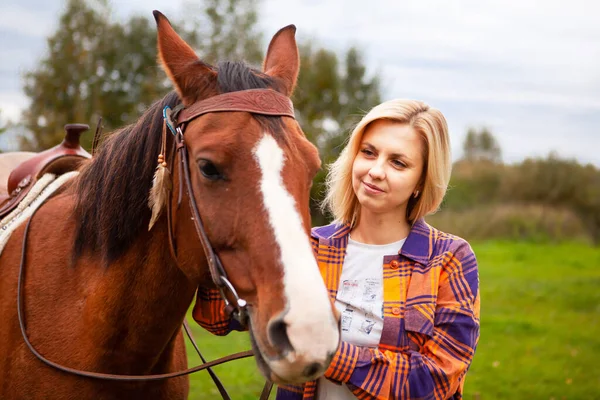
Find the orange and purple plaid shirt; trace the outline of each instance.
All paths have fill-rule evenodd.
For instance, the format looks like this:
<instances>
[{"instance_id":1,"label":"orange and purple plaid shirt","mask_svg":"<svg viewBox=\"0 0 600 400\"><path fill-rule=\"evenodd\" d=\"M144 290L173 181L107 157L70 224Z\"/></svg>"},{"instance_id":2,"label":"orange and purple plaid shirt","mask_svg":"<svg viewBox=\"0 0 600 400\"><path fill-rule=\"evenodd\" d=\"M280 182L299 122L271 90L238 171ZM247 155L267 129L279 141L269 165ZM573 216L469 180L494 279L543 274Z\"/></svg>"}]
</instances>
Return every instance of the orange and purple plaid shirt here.
<instances>
[{"instance_id":1,"label":"orange and purple plaid shirt","mask_svg":"<svg viewBox=\"0 0 600 400\"><path fill-rule=\"evenodd\" d=\"M382 335L378 348L368 348L342 342L325 376L333 382L346 384L358 399L462 399L465 376L474 354L479 337L479 282L476 258L466 240L438 231L420 219L413 226L407 239L399 253L384 257L384 319ZM312 229L311 241L318 260L319 267L332 301L336 299L350 228L345 225L330 225ZM199 323L214 334L226 334L231 327L219 304L220 298L217 293L199 293L199 310L193 314ZM315 399L317 394L317 380L301 385L279 386L277 400Z\"/></svg>"}]
</instances>

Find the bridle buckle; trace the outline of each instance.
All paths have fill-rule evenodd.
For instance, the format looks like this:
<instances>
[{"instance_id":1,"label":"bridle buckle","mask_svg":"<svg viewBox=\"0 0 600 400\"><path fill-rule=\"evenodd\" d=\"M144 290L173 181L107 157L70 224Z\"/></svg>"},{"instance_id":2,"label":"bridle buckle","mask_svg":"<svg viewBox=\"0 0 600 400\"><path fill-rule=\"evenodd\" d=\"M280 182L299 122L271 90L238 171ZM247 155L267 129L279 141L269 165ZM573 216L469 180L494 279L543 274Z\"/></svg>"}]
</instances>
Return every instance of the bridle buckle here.
<instances>
[{"instance_id":1,"label":"bridle buckle","mask_svg":"<svg viewBox=\"0 0 600 400\"><path fill-rule=\"evenodd\" d=\"M219 287L219 290L223 299L225 303L225 312L240 323L243 327L247 327L248 319L247 304L246 300L240 298L235 289L231 283L225 276L221 275L220 279L223 285L224 286ZM226 287L235 299L235 305L230 302L225 294L224 290Z\"/></svg>"}]
</instances>

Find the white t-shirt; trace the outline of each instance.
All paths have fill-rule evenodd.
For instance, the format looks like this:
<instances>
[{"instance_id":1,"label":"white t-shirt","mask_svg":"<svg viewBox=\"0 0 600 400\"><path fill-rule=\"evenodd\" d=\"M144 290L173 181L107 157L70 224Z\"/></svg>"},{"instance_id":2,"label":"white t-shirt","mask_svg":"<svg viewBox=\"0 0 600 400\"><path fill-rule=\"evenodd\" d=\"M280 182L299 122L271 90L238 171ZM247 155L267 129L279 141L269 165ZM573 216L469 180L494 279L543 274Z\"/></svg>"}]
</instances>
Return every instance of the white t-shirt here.
<instances>
[{"instance_id":1,"label":"white t-shirt","mask_svg":"<svg viewBox=\"0 0 600 400\"><path fill-rule=\"evenodd\" d=\"M383 260L384 256L397 254L402 247L406 239L384 245L374 245L357 242L349 238L347 249L342 269L335 305L341 315L341 324L342 328L341 337L343 341L359 346L376 348L380 341L383 325ZM337 385L323 377L319 379L317 399L323 400L356 399L345 384Z\"/></svg>"}]
</instances>

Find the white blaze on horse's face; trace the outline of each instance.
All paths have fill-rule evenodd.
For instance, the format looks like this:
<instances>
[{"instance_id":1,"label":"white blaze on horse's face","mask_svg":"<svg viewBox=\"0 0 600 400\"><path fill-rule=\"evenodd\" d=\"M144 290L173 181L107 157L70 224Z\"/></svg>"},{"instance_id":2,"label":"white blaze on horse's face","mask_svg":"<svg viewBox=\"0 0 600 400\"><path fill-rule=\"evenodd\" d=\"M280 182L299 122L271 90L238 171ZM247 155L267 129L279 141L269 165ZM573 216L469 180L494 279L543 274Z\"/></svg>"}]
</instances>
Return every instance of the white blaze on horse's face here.
<instances>
[{"instance_id":1,"label":"white blaze on horse's face","mask_svg":"<svg viewBox=\"0 0 600 400\"><path fill-rule=\"evenodd\" d=\"M289 342L294 350L285 354L283 358L273 361L266 360L274 373L284 380L294 380L310 371L310 375L323 373L339 343L339 330L333 314L330 301L316 262L313 252L294 199L286 189L283 182L282 173L285 161L284 152L271 135L265 133L254 148L254 155L259 165L261 174L260 188L270 224L280 251L283 271L283 282L286 307L282 316Z\"/></svg>"}]
</instances>

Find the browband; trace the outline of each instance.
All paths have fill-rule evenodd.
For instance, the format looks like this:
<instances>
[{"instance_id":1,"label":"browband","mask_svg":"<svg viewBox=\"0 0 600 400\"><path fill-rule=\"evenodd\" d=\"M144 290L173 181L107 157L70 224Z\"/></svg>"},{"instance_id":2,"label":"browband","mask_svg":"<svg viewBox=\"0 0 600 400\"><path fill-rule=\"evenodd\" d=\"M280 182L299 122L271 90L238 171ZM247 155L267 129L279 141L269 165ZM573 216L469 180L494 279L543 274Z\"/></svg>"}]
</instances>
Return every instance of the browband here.
<instances>
[{"instance_id":1,"label":"browband","mask_svg":"<svg viewBox=\"0 0 600 400\"><path fill-rule=\"evenodd\" d=\"M245 90L221 94L195 103L190 106L183 109L177 117L177 126L186 123L206 113L239 111L271 116L287 116L295 119L293 104L290 99L286 96L271 89L250 89Z\"/></svg>"}]
</instances>

